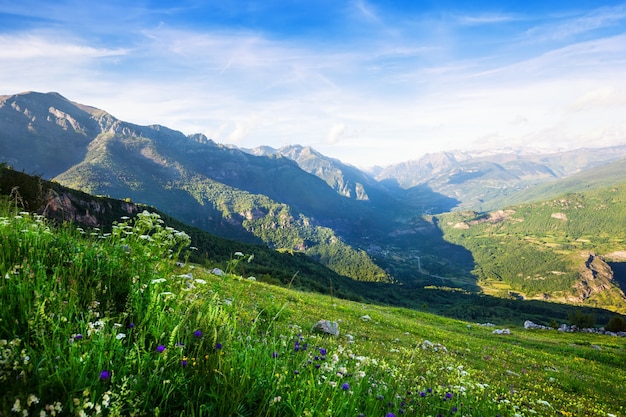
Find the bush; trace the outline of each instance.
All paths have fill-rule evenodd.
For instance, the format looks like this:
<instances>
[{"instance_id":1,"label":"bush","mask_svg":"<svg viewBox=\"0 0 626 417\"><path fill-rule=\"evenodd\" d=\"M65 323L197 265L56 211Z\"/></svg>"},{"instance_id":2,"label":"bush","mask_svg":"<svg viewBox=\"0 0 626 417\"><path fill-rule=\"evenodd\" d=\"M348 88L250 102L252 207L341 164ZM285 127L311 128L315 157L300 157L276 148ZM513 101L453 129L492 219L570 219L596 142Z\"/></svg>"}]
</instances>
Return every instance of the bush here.
<instances>
[{"instance_id":1,"label":"bush","mask_svg":"<svg viewBox=\"0 0 626 417\"><path fill-rule=\"evenodd\" d=\"M617 315L614 315L610 320L608 324L605 329L608 331L615 332L622 332L626 331L626 322L621 316Z\"/></svg>"},{"instance_id":2,"label":"bush","mask_svg":"<svg viewBox=\"0 0 626 417\"><path fill-rule=\"evenodd\" d=\"M593 314L587 314L583 313L579 310L577 310L573 313L569 313L568 317L570 325L574 325L580 328L587 328L594 327L595 323L595 318Z\"/></svg>"}]
</instances>

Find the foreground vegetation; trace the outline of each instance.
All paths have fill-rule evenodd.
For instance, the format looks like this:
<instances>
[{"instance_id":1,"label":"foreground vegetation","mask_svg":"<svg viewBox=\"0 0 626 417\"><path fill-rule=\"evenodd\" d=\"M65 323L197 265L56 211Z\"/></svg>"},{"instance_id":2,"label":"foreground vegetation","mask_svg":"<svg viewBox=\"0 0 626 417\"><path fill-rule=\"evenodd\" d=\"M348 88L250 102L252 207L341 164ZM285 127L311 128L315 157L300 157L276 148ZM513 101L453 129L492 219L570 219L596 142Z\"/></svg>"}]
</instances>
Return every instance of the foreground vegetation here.
<instances>
[{"instance_id":1,"label":"foreground vegetation","mask_svg":"<svg viewBox=\"0 0 626 417\"><path fill-rule=\"evenodd\" d=\"M238 274L248 262L255 262L251 254L234 253L218 275L175 260L186 256L187 234L163 225L158 215L145 212L134 219L123 219L108 233L78 229L70 225L54 227L41 217L1 206L0 233L0 415L60 415L353 416L524 415L607 416L624 414L625 338L511 328L511 334L494 334L492 327L457 321L417 311L351 302L323 295L272 286ZM321 318L338 322L341 332L337 337L312 333L311 328Z\"/></svg>"}]
</instances>

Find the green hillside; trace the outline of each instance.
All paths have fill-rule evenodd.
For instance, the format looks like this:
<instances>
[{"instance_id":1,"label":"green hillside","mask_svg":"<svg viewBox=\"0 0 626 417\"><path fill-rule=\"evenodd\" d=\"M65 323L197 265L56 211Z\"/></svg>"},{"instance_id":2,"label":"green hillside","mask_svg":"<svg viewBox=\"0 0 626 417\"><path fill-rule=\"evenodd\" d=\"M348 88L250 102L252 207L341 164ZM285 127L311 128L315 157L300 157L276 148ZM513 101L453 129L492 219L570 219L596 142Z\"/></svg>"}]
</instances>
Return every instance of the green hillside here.
<instances>
[{"instance_id":1,"label":"green hillside","mask_svg":"<svg viewBox=\"0 0 626 417\"><path fill-rule=\"evenodd\" d=\"M440 216L440 224L447 239L463 246L472 252L477 266L474 272L485 292L502 296L517 296L605 306L616 311L625 312L624 282L615 277L606 262L625 260L617 255L626 248L626 231L623 226L626 215L626 182L612 187L592 190L582 193L569 193L548 201L520 205L489 213L459 212Z\"/></svg>"},{"instance_id":2,"label":"green hillside","mask_svg":"<svg viewBox=\"0 0 626 417\"><path fill-rule=\"evenodd\" d=\"M209 268L228 270L233 261L233 253L238 252L254 255L254 262L239 262L239 269L248 276L254 276L260 281L292 288L332 295L341 298L416 309L462 319L500 323L523 322L526 318L545 325L554 320L564 322L577 311L577 307L540 301L524 301L494 297L455 288L451 286L471 287L471 283L459 278L442 278L428 273L437 273L437 260L414 255L417 251L405 253L385 266L394 272L418 275L413 282L384 283L357 281L337 273L316 261L314 257L328 256L324 252L308 255L298 251L278 251L263 245L238 242L221 238L168 216L155 208L127 201L94 196L4 167L0 172L0 193L10 198L15 210L37 212L60 223L71 222L88 230L110 232L114 223L124 216L132 218L146 209L159 215L166 226L186 232L191 238L191 246L196 249L189 252L189 260ZM359 260L341 252L343 246L330 243L327 247L346 262L345 267L358 267ZM593 315L599 324L607 324L613 313L597 308L583 308L584 314ZM419 242L416 233L397 237L402 245L427 245L423 238ZM457 263L462 253L449 251L449 248L438 248L431 242L431 248L454 258ZM417 269L418 264L422 269L421 274Z\"/></svg>"},{"instance_id":3,"label":"green hillside","mask_svg":"<svg viewBox=\"0 0 626 417\"><path fill-rule=\"evenodd\" d=\"M624 416L626 338L588 333L563 333L552 330L528 330L512 325L505 334L493 333L494 328L445 318L413 310L386 307L268 285L241 274L249 256L233 252L229 274L217 276L199 265L174 263L187 257L191 239L186 233L164 225L158 215L146 211L133 219L122 219L108 232L83 230L69 224L56 226L40 216L15 210L15 201L3 197L0 203L0 405L1 415L208 416L422 416L429 415L516 416ZM312 326L322 318L337 324L338 336L315 333ZM611 324L623 327L623 318L616 317Z\"/></svg>"}]
</instances>

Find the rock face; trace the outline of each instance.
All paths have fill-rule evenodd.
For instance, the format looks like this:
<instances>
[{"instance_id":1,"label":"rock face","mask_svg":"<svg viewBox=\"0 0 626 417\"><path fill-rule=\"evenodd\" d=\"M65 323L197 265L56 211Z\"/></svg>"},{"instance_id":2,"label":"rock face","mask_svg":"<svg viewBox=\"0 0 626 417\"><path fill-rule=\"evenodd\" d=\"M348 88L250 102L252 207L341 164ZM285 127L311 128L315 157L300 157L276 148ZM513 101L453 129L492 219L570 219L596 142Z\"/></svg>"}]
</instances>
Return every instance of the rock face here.
<instances>
[{"instance_id":1,"label":"rock face","mask_svg":"<svg viewBox=\"0 0 626 417\"><path fill-rule=\"evenodd\" d=\"M580 303L588 300L601 293L604 297L612 295L610 290L616 287L614 280L613 272L610 266L601 258L593 253L586 252L581 254L585 261L579 270L579 279L574 288L573 295L568 298L568 302ZM617 295L621 299L623 296Z\"/></svg>"},{"instance_id":2,"label":"rock face","mask_svg":"<svg viewBox=\"0 0 626 417\"><path fill-rule=\"evenodd\" d=\"M313 326L312 331L317 333L328 334L334 336L339 336L339 326L337 322L333 322L326 320L320 320Z\"/></svg>"}]
</instances>

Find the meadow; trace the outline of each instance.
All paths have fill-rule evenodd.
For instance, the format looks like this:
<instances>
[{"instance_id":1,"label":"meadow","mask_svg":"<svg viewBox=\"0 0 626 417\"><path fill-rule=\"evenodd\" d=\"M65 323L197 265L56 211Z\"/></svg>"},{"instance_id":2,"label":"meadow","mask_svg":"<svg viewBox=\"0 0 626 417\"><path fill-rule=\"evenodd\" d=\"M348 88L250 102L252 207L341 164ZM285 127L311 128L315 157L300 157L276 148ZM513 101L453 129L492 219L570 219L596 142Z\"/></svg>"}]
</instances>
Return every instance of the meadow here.
<instances>
[{"instance_id":1,"label":"meadow","mask_svg":"<svg viewBox=\"0 0 626 417\"><path fill-rule=\"evenodd\" d=\"M167 226L159 216L146 211L134 218L121 218L109 232L82 229L70 224L57 225L4 201L0 205L0 416L22 415L185 416L609 416L626 416L626 338L586 333L563 333L552 330L525 330L522 318L506 327L511 334L495 334L495 327L451 319L420 311L343 300L336 297L275 286L240 275L247 263L254 263L254 254L237 252L217 270L187 262L194 249L187 234ZM311 330L320 318L338 323L340 334L334 337Z\"/></svg>"}]
</instances>

